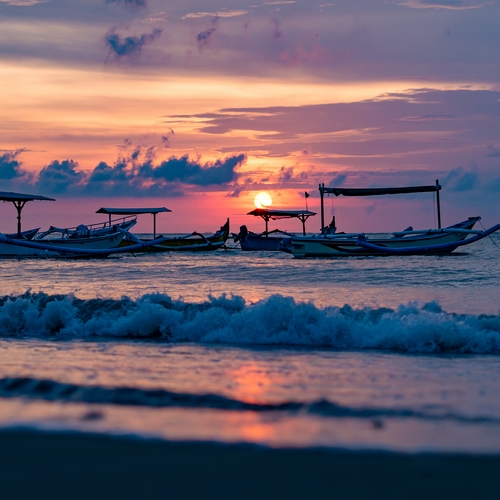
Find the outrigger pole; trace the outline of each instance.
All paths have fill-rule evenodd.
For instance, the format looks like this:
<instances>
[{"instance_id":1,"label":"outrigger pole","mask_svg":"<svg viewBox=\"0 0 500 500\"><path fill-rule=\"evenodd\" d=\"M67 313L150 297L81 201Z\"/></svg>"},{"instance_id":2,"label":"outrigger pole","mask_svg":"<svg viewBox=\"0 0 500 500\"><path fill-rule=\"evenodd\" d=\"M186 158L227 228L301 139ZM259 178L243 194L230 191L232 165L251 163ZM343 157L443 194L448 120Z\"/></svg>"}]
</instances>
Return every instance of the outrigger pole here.
<instances>
[{"instance_id":1,"label":"outrigger pole","mask_svg":"<svg viewBox=\"0 0 500 500\"><path fill-rule=\"evenodd\" d=\"M429 186L400 187L378 188L331 188L325 187L323 183L319 185L320 196L321 200L321 234L323 234L325 229L324 222L324 193L333 194L336 196L370 196L377 195L400 194L404 194L430 192L436 192L438 227L441 230L441 218L440 199L439 192L442 188L437 179L436 184Z\"/></svg>"}]
</instances>

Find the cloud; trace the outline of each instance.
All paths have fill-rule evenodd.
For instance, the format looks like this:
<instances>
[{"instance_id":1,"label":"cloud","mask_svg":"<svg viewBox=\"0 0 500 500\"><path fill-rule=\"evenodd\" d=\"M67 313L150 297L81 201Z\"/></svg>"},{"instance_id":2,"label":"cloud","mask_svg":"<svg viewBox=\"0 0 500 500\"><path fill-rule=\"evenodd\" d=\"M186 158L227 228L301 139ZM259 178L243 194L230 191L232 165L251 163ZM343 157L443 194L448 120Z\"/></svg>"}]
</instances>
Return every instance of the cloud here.
<instances>
[{"instance_id":1,"label":"cloud","mask_svg":"<svg viewBox=\"0 0 500 500\"><path fill-rule=\"evenodd\" d=\"M328 186L333 187L338 187L343 185L347 178L347 174L337 173L328 184Z\"/></svg>"},{"instance_id":2,"label":"cloud","mask_svg":"<svg viewBox=\"0 0 500 500\"><path fill-rule=\"evenodd\" d=\"M198 159L192 159L187 155L179 157L172 156L158 164L156 160L156 147L135 147L127 140L121 148L116 162L112 165L102 161L90 172L81 171L76 161L69 159L61 161L55 160L41 169L37 175L24 171L18 157L24 150L0 154L0 179L3 190L20 189L28 192L35 189L42 194L83 196L178 196L183 194L183 186L187 185L195 187L225 186L232 188L238 177L238 169L246 160L246 154L239 154L203 163Z\"/></svg>"},{"instance_id":3,"label":"cloud","mask_svg":"<svg viewBox=\"0 0 500 500\"><path fill-rule=\"evenodd\" d=\"M276 18L272 18L271 21L273 24L274 25L273 38L274 39L276 40L281 38L282 37L282 33L280 29L280 21Z\"/></svg>"},{"instance_id":4,"label":"cloud","mask_svg":"<svg viewBox=\"0 0 500 500\"><path fill-rule=\"evenodd\" d=\"M233 11L228 11L206 12L196 12L187 14L181 18L183 19L196 18L212 17L221 18L225 18L236 17L248 14L248 10L231 10Z\"/></svg>"},{"instance_id":5,"label":"cloud","mask_svg":"<svg viewBox=\"0 0 500 500\"><path fill-rule=\"evenodd\" d=\"M462 0L410 0L405 2L397 2L398 5L401 5L416 9L423 9L428 8L454 10L465 10L481 8L487 5L490 5L494 2L481 2Z\"/></svg>"},{"instance_id":6,"label":"cloud","mask_svg":"<svg viewBox=\"0 0 500 500\"><path fill-rule=\"evenodd\" d=\"M65 160L60 162L56 159L40 171L38 179L35 185L38 190L42 190L47 193L56 194L66 193L83 181L84 177L84 173L76 170L78 164L72 160Z\"/></svg>"},{"instance_id":7,"label":"cloud","mask_svg":"<svg viewBox=\"0 0 500 500\"><path fill-rule=\"evenodd\" d=\"M147 7L147 3L146 0L105 0L106 3L113 3L122 5L127 8L128 7L134 8L138 7L139 8L143 8Z\"/></svg>"},{"instance_id":8,"label":"cloud","mask_svg":"<svg viewBox=\"0 0 500 500\"><path fill-rule=\"evenodd\" d=\"M217 186L230 184L236 181L238 175L236 171L246 160L246 155L242 154L232 156L212 162L202 163L198 160L191 159L186 155L179 157L173 156L157 165L155 163L155 148L149 148L143 155L140 148L135 148L130 155L120 157L114 165L109 165L104 162L98 164L85 181L83 190L85 194L120 196L130 195L141 196L177 196L183 194L182 185L201 186Z\"/></svg>"},{"instance_id":9,"label":"cloud","mask_svg":"<svg viewBox=\"0 0 500 500\"><path fill-rule=\"evenodd\" d=\"M0 179L5 180L11 180L22 176L26 173L21 168L22 163L18 160L18 156L21 154L23 150L19 150L12 152L7 152L0 156Z\"/></svg>"},{"instance_id":10,"label":"cloud","mask_svg":"<svg viewBox=\"0 0 500 500\"><path fill-rule=\"evenodd\" d=\"M218 19L216 16L211 22L212 26L209 28L199 33L198 34L196 38L199 50L200 49L201 50L208 45L214 32L217 30Z\"/></svg>"},{"instance_id":11,"label":"cloud","mask_svg":"<svg viewBox=\"0 0 500 500\"><path fill-rule=\"evenodd\" d=\"M306 172L300 172L296 173L294 167L286 167L282 166L278 173L278 183L283 184L289 185L293 183L302 183L308 177Z\"/></svg>"},{"instance_id":12,"label":"cloud","mask_svg":"<svg viewBox=\"0 0 500 500\"><path fill-rule=\"evenodd\" d=\"M5 4L15 6L31 6L35 5L39 3L45 3L49 1L50 0L0 0L0 4Z\"/></svg>"},{"instance_id":13,"label":"cloud","mask_svg":"<svg viewBox=\"0 0 500 500\"><path fill-rule=\"evenodd\" d=\"M488 157L500 157L500 149L495 147L492 145L488 145L487 147L489 152L485 155L483 156Z\"/></svg>"},{"instance_id":14,"label":"cloud","mask_svg":"<svg viewBox=\"0 0 500 500\"><path fill-rule=\"evenodd\" d=\"M236 168L242 165L246 159L245 154L240 154L210 163L201 164L197 161L190 160L187 155L178 158L173 156L167 160L162 162L158 167L149 169L145 168L141 168L141 174L146 175L154 179L160 179L171 182L175 181L202 186L217 185L230 183L236 180Z\"/></svg>"},{"instance_id":15,"label":"cloud","mask_svg":"<svg viewBox=\"0 0 500 500\"><path fill-rule=\"evenodd\" d=\"M449 191L454 192L460 192L471 191L476 187L478 179L478 174L475 172L464 172L463 167L459 167L451 170L443 182L443 184Z\"/></svg>"},{"instance_id":16,"label":"cloud","mask_svg":"<svg viewBox=\"0 0 500 500\"><path fill-rule=\"evenodd\" d=\"M150 34L143 34L139 36L129 36L122 38L115 32L115 28L113 28L105 35L105 42L111 54L118 59L140 53L144 45L151 43L160 37L163 30L158 28L154 29Z\"/></svg>"}]
</instances>

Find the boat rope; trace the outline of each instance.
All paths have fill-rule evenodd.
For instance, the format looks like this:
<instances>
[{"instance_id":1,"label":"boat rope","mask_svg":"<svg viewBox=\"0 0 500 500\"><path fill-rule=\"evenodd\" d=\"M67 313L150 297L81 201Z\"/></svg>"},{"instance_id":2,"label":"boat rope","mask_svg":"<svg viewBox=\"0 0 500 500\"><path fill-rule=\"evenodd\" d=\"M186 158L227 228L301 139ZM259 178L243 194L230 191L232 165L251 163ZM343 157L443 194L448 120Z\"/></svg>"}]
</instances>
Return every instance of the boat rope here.
<instances>
[{"instance_id":1,"label":"boat rope","mask_svg":"<svg viewBox=\"0 0 500 500\"><path fill-rule=\"evenodd\" d=\"M493 239L491 235L488 235L489 239L491 240L495 247L496 246L500 251L500 247L497 244ZM480 220L479 223L483 229L484 230L486 229Z\"/></svg>"}]
</instances>

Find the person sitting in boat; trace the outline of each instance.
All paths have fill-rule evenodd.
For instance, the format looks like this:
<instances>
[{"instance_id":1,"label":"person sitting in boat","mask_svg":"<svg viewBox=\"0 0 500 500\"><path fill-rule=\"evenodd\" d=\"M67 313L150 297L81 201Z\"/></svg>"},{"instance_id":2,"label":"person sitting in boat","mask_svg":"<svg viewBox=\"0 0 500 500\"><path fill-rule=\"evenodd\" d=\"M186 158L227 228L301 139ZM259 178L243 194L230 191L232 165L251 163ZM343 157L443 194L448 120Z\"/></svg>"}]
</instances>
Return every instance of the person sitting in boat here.
<instances>
[{"instance_id":1,"label":"person sitting in boat","mask_svg":"<svg viewBox=\"0 0 500 500\"><path fill-rule=\"evenodd\" d=\"M245 241L245 239L248 234L248 230L246 225L242 225L241 227L240 225L240 232L236 235L235 236L233 232L233 236L234 242L243 241Z\"/></svg>"}]
</instances>

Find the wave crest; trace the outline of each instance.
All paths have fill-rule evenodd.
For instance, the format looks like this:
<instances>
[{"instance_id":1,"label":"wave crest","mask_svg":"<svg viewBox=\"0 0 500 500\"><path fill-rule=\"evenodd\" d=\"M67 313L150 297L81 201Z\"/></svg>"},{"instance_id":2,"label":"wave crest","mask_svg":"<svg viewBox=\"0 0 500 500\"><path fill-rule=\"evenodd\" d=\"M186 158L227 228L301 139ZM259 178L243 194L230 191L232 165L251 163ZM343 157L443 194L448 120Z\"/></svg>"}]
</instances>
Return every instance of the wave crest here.
<instances>
[{"instance_id":1,"label":"wave crest","mask_svg":"<svg viewBox=\"0 0 500 500\"><path fill-rule=\"evenodd\" d=\"M356 308L349 306L320 308L311 303L297 302L292 298L276 295L249 305L242 297L223 295L219 297L209 296L204 303L192 303L174 299L164 294L148 294L134 300L127 297L119 299L79 299L72 295L53 295L27 292L22 295L0 297L0 337L70 337L162 338L177 342L196 342L238 344L330 347L340 349L375 349L417 353L500 353L500 315L475 315L447 313L435 302L422 305L411 303L394 309L370 307Z\"/></svg>"}]
</instances>

